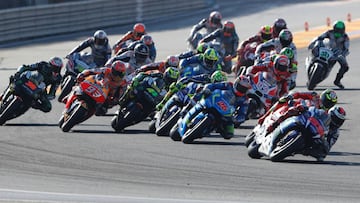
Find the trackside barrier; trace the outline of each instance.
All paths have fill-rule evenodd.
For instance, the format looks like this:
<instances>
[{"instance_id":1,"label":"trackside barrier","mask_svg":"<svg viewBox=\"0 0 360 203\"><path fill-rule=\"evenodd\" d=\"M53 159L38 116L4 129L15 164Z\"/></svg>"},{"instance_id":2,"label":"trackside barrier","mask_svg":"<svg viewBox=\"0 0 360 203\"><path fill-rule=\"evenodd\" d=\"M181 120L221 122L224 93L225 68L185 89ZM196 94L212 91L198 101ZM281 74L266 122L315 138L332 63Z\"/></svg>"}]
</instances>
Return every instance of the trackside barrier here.
<instances>
[{"instance_id":1,"label":"trackside barrier","mask_svg":"<svg viewBox=\"0 0 360 203\"><path fill-rule=\"evenodd\" d=\"M27 39L75 32L80 31L132 24L144 20L152 20L163 19L167 17L186 13L187 12L206 8L208 5L205 0L193 0L189 1L169 0L90 0L86 1L59 4L43 5L10 9L0 11L0 25L1 29L0 36L0 43L4 43L9 42Z\"/></svg>"}]
</instances>

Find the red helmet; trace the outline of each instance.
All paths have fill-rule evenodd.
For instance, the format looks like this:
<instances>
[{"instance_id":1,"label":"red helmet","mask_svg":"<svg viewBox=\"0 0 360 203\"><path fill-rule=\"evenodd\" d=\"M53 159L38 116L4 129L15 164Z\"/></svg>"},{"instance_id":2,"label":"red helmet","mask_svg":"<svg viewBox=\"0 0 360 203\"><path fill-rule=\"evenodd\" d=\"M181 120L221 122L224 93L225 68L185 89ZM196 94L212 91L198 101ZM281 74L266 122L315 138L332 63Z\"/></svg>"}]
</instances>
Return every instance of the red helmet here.
<instances>
[{"instance_id":1,"label":"red helmet","mask_svg":"<svg viewBox=\"0 0 360 203\"><path fill-rule=\"evenodd\" d=\"M135 36L137 39L138 40L139 40L141 36L145 34L145 25L142 23L136 23L133 27L133 31Z\"/></svg>"},{"instance_id":2,"label":"red helmet","mask_svg":"<svg viewBox=\"0 0 360 203\"><path fill-rule=\"evenodd\" d=\"M214 11L210 13L209 18L210 23L217 25L220 25L221 23L222 17L221 13L217 11Z\"/></svg>"},{"instance_id":3,"label":"red helmet","mask_svg":"<svg viewBox=\"0 0 360 203\"><path fill-rule=\"evenodd\" d=\"M112 79L116 81L119 81L120 80L125 76L126 72L126 66L124 62L120 61L116 61L112 63L111 67L111 71Z\"/></svg>"},{"instance_id":4,"label":"red helmet","mask_svg":"<svg viewBox=\"0 0 360 203\"><path fill-rule=\"evenodd\" d=\"M259 32L263 41L267 41L271 39L272 37L272 27L268 25L264 25L266 26L262 26L260 32Z\"/></svg>"},{"instance_id":5,"label":"red helmet","mask_svg":"<svg viewBox=\"0 0 360 203\"><path fill-rule=\"evenodd\" d=\"M224 33L230 33L230 34L234 32L235 30L235 26L233 22L229 21L225 21L223 29L224 31Z\"/></svg>"},{"instance_id":6,"label":"red helmet","mask_svg":"<svg viewBox=\"0 0 360 203\"><path fill-rule=\"evenodd\" d=\"M290 63L290 62L287 56L285 55L278 55L274 60L274 71L276 76L282 78L288 75L288 70Z\"/></svg>"},{"instance_id":7,"label":"red helmet","mask_svg":"<svg viewBox=\"0 0 360 203\"><path fill-rule=\"evenodd\" d=\"M166 66L178 67L179 63L179 58L176 56L168 56L166 60Z\"/></svg>"}]
</instances>

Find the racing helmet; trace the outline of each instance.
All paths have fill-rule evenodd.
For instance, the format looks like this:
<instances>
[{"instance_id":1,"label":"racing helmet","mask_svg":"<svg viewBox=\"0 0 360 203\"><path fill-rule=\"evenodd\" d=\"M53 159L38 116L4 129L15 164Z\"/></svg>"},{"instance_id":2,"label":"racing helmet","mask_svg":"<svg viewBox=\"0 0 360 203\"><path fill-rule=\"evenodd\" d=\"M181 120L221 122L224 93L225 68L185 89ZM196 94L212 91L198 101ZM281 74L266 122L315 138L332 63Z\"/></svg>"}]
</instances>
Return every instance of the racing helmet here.
<instances>
[{"instance_id":1,"label":"racing helmet","mask_svg":"<svg viewBox=\"0 0 360 203\"><path fill-rule=\"evenodd\" d=\"M145 25L142 23L136 23L133 27L133 33L135 37L136 40L139 40L141 37L142 36L145 34Z\"/></svg>"},{"instance_id":2,"label":"racing helmet","mask_svg":"<svg viewBox=\"0 0 360 203\"><path fill-rule=\"evenodd\" d=\"M281 18L277 18L274 22L273 27L273 32L275 36L279 34L283 29L287 29L287 24L285 20Z\"/></svg>"},{"instance_id":3,"label":"racing helmet","mask_svg":"<svg viewBox=\"0 0 360 203\"><path fill-rule=\"evenodd\" d=\"M261 27L260 32L259 32L263 42L270 40L272 37L272 27L268 25L265 25Z\"/></svg>"},{"instance_id":4,"label":"racing helmet","mask_svg":"<svg viewBox=\"0 0 360 203\"><path fill-rule=\"evenodd\" d=\"M153 40L151 36L147 34L144 34L141 38L140 40L146 45L149 46L153 44Z\"/></svg>"},{"instance_id":5,"label":"racing helmet","mask_svg":"<svg viewBox=\"0 0 360 203\"><path fill-rule=\"evenodd\" d=\"M337 103L337 97L336 92L330 89L325 89L320 95L320 100L321 102L320 107L325 110L329 110L332 107Z\"/></svg>"},{"instance_id":6,"label":"racing helmet","mask_svg":"<svg viewBox=\"0 0 360 203\"><path fill-rule=\"evenodd\" d=\"M203 56L203 60L205 64L205 68L209 70L213 69L215 64L218 62L219 58L218 54L216 50L212 48L208 48L204 53Z\"/></svg>"},{"instance_id":7,"label":"racing helmet","mask_svg":"<svg viewBox=\"0 0 360 203\"><path fill-rule=\"evenodd\" d=\"M180 71L177 67L169 66L170 67L166 68L165 72L163 74L163 78L166 86L168 86L174 82L176 82L178 79L180 75Z\"/></svg>"},{"instance_id":8,"label":"racing helmet","mask_svg":"<svg viewBox=\"0 0 360 203\"><path fill-rule=\"evenodd\" d=\"M144 44L142 43L140 43L136 45L134 49L135 55L136 63L144 63L146 59L147 59L149 55L149 51L148 47Z\"/></svg>"},{"instance_id":9,"label":"racing helmet","mask_svg":"<svg viewBox=\"0 0 360 203\"><path fill-rule=\"evenodd\" d=\"M63 62L61 58L57 57L52 57L51 59L50 57L49 63L51 67L52 71L52 72L57 74L60 73L61 69L63 66Z\"/></svg>"},{"instance_id":10,"label":"racing helmet","mask_svg":"<svg viewBox=\"0 0 360 203\"><path fill-rule=\"evenodd\" d=\"M223 29L225 37L226 36L230 36L234 31L235 33L235 26L233 22L229 21L225 21Z\"/></svg>"},{"instance_id":11,"label":"racing helmet","mask_svg":"<svg viewBox=\"0 0 360 203\"><path fill-rule=\"evenodd\" d=\"M293 36L290 30L286 29L282 29L284 30L280 31L279 36L280 43L281 43L283 47L287 47L288 46L292 43L293 39Z\"/></svg>"},{"instance_id":12,"label":"racing helmet","mask_svg":"<svg viewBox=\"0 0 360 203\"><path fill-rule=\"evenodd\" d=\"M336 106L331 107L328 112L331 118L330 127L339 128L341 127L346 119L346 113L344 109L345 108L340 107L335 105Z\"/></svg>"},{"instance_id":13,"label":"racing helmet","mask_svg":"<svg viewBox=\"0 0 360 203\"><path fill-rule=\"evenodd\" d=\"M335 21L333 25L334 34L335 38L338 38L343 36L345 32L345 25L343 21Z\"/></svg>"},{"instance_id":14,"label":"racing helmet","mask_svg":"<svg viewBox=\"0 0 360 203\"><path fill-rule=\"evenodd\" d=\"M249 89L251 88L251 84L249 79L248 77L244 75L239 75L241 76L237 77L235 81L234 80L233 89L234 91L237 96L244 96Z\"/></svg>"},{"instance_id":15,"label":"racing helmet","mask_svg":"<svg viewBox=\"0 0 360 203\"><path fill-rule=\"evenodd\" d=\"M281 55L281 54L277 56L276 57L274 60L274 71L276 76L282 78L284 76L288 75L288 71L290 63L290 62L287 56L285 55Z\"/></svg>"},{"instance_id":16,"label":"racing helmet","mask_svg":"<svg viewBox=\"0 0 360 203\"><path fill-rule=\"evenodd\" d=\"M111 76L112 80L117 81L121 80L125 75L126 73L126 66L124 62L118 60L114 62L113 62L111 66Z\"/></svg>"},{"instance_id":17,"label":"racing helmet","mask_svg":"<svg viewBox=\"0 0 360 203\"><path fill-rule=\"evenodd\" d=\"M210 13L209 18L210 23L217 25L220 25L221 23L222 17L221 13L217 11L214 11Z\"/></svg>"},{"instance_id":18,"label":"racing helmet","mask_svg":"<svg viewBox=\"0 0 360 203\"><path fill-rule=\"evenodd\" d=\"M210 79L212 83L221 82L226 81L227 80L227 76L226 73L220 70L215 71L213 74L212 74Z\"/></svg>"},{"instance_id":19,"label":"racing helmet","mask_svg":"<svg viewBox=\"0 0 360 203\"><path fill-rule=\"evenodd\" d=\"M169 66L178 67L179 63L179 58L176 56L170 55L172 56L168 56L165 63L166 63L166 66Z\"/></svg>"},{"instance_id":20,"label":"racing helmet","mask_svg":"<svg viewBox=\"0 0 360 203\"><path fill-rule=\"evenodd\" d=\"M97 30L94 34L94 43L96 48L100 48L104 46L105 46L108 41L107 35L105 31L101 30Z\"/></svg>"},{"instance_id":21,"label":"racing helmet","mask_svg":"<svg viewBox=\"0 0 360 203\"><path fill-rule=\"evenodd\" d=\"M209 48L208 44L204 42L200 42L202 43L199 43L196 49L198 54L200 53L204 53L206 50L207 49Z\"/></svg>"},{"instance_id":22,"label":"racing helmet","mask_svg":"<svg viewBox=\"0 0 360 203\"><path fill-rule=\"evenodd\" d=\"M292 49L288 47L283 47L285 48L281 49L280 54L285 55L290 59L288 60L292 60L294 57L294 53L293 49Z\"/></svg>"}]
</instances>

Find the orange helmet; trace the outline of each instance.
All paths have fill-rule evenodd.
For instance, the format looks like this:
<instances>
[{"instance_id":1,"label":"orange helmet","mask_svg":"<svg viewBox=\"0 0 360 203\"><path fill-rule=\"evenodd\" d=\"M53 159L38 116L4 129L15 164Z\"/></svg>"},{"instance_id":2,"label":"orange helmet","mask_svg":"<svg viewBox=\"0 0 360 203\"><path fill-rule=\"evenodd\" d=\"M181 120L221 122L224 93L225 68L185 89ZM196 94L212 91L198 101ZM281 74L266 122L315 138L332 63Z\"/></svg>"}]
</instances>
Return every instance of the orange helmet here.
<instances>
[{"instance_id":1,"label":"orange helmet","mask_svg":"<svg viewBox=\"0 0 360 203\"><path fill-rule=\"evenodd\" d=\"M124 63L124 62L118 60L118 61L113 62L111 66L111 76L114 81L118 81L122 79L125 76L126 72L126 67Z\"/></svg>"},{"instance_id":2,"label":"orange helmet","mask_svg":"<svg viewBox=\"0 0 360 203\"><path fill-rule=\"evenodd\" d=\"M133 27L133 31L135 36L137 39L138 41L145 33L145 25L142 23L136 23Z\"/></svg>"}]
</instances>

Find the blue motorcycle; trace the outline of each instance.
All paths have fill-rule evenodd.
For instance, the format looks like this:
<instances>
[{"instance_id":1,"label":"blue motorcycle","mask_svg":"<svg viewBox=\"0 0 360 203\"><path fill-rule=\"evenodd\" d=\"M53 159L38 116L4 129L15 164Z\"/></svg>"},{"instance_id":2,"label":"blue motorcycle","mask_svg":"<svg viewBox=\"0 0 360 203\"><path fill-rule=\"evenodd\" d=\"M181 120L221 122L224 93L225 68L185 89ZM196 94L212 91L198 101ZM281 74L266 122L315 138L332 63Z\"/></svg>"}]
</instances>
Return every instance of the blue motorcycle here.
<instances>
[{"instance_id":1,"label":"blue motorcycle","mask_svg":"<svg viewBox=\"0 0 360 203\"><path fill-rule=\"evenodd\" d=\"M170 136L176 138L176 136L180 136L182 143L191 143L194 139L201 138L205 136L210 134L213 130L217 129L221 132L223 128L223 124L232 121L232 116L236 108L230 102L234 96L231 91L225 90L216 89L209 95L203 98L193 107L186 114L183 119L179 119L178 124L170 132ZM176 131L177 126L178 128Z\"/></svg>"}]
</instances>

